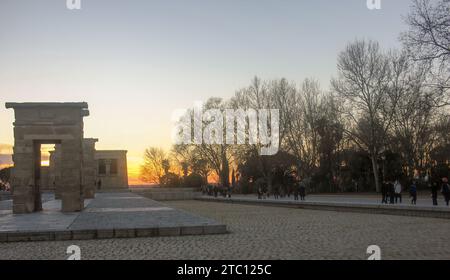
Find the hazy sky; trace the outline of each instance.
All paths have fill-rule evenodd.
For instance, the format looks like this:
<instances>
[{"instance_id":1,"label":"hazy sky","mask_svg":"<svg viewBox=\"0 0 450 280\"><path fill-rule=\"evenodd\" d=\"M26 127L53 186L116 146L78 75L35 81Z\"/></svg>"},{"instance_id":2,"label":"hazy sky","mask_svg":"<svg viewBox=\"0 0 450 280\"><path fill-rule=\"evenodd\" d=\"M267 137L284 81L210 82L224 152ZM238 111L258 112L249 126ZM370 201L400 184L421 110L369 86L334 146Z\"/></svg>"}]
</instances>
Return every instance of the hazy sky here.
<instances>
[{"instance_id":1,"label":"hazy sky","mask_svg":"<svg viewBox=\"0 0 450 280\"><path fill-rule=\"evenodd\" d=\"M264 79L284 78L297 82L309 77L317 78L325 89L336 70L336 57L349 41L359 38L378 40L385 48L398 47L398 34L406 28L401 17L409 11L410 0L382 0L382 10L368 10L365 0L291 0L222 0L166 0L162 1L142 0L82 0L82 10L67 10L65 0L0 0L0 134L0 146L13 143L12 127L13 111L4 109L4 101L87 101L92 115L85 119L85 136L99 138L98 149L128 149L131 170L135 170L145 148L149 146L170 147L170 117L174 109L191 107L194 101L203 100L211 96L229 97L238 89L247 85L252 77L257 75Z\"/></svg>"}]
</instances>

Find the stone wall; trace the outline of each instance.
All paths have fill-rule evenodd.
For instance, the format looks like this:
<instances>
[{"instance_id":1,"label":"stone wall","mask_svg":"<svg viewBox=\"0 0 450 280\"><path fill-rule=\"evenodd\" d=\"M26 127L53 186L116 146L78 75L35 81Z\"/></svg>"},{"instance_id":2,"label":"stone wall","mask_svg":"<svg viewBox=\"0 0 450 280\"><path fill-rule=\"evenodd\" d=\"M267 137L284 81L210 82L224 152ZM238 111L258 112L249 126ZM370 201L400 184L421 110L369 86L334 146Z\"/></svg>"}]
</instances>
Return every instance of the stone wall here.
<instances>
[{"instance_id":1,"label":"stone wall","mask_svg":"<svg viewBox=\"0 0 450 280\"><path fill-rule=\"evenodd\" d=\"M100 181L101 185L97 185L97 190L101 191L105 190L109 190L126 189L128 188L127 157L126 158L127 151L121 150L97 150L95 153L97 176L97 182Z\"/></svg>"},{"instance_id":2,"label":"stone wall","mask_svg":"<svg viewBox=\"0 0 450 280\"><path fill-rule=\"evenodd\" d=\"M84 139L83 154L83 192L84 198L94 198L97 180L97 168L95 156L96 151L95 149L95 145L98 139L92 138Z\"/></svg>"}]
</instances>

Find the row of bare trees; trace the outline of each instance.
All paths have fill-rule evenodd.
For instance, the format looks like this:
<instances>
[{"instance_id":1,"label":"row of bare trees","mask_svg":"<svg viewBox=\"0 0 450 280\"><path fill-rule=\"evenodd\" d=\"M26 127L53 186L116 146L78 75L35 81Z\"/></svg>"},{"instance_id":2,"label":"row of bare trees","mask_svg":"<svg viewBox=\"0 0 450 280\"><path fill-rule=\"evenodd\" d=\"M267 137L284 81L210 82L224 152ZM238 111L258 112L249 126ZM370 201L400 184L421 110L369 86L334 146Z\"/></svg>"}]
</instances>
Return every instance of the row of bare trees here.
<instances>
[{"instance_id":1,"label":"row of bare trees","mask_svg":"<svg viewBox=\"0 0 450 280\"><path fill-rule=\"evenodd\" d=\"M338 74L331 82L331 88L325 92L315 79L306 79L298 85L285 79L269 81L262 81L255 76L249 86L237 91L231 99L211 98L204 104L202 110L215 109L223 111L227 109L278 109L280 113L279 141L280 151L274 156L263 156L259 154L261 145L198 144L176 145L169 154L154 148L146 151L142 174L143 179L152 182L161 182L162 178L172 172L185 180L192 174L196 174L205 182L214 177L225 188L239 176L238 181L245 186L262 179L270 185L279 169L286 173L295 170L304 178L309 178L312 185L324 185L326 190L344 190L346 184L354 184L360 177L373 189L379 190L382 178L403 176L407 178L435 176L437 166L448 168L450 160L450 116L449 112L450 46L450 1L442 0L433 5L429 0L414 0L411 12L406 20L410 29L400 36L404 46L403 50L385 50L376 42L368 40L358 40L349 44L339 55L337 61Z\"/></svg>"}]
</instances>

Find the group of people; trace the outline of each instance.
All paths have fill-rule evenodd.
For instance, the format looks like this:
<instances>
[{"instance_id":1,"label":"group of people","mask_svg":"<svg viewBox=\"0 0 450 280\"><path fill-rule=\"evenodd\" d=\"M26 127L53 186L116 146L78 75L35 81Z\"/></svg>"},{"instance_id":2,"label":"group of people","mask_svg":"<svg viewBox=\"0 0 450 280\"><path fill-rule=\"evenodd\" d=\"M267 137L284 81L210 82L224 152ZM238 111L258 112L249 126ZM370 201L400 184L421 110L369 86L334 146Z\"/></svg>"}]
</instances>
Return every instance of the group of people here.
<instances>
[{"instance_id":1,"label":"group of people","mask_svg":"<svg viewBox=\"0 0 450 280\"><path fill-rule=\"evenodd\" d=\"M299 201L297 200L305 201L306 197L306 187L304 182L294 173L290 178L288 183L288 187L283 188L284 184L276 183L272 185L272 189L270 192L266 182L259 185L257 191L258 199L265 199L270 197L272 194L275 200L286 197L290 198L293 194L294 200Z\"/></svg>"},{"instance_id":2,"label":"group of people","mask_svg":"<svg viewBox=\"0 0 450 280\"><path fill-rule=\"evenodd\" d=\"M381 188L382 199L382 203L385 204L391 203L390 204L402 203L402 186L399 180L395 180L394 182L390 181L384 181Z\"/></svg>"},{"instance_id":3,"label":"group of people","mask_svg":"<svg viewBox=\"0 0 450 280\"><path fill-rule=\"evenodd\" d=\"M271 189L269 188L267 182L262 179L257 184L257 195L258 199L267 199L272 195L275 200L286 197L290 198L292 194L295 201L299 200L304 201L306 197L306 185L295 172L285 177L284 181L278 180L273 180ZM382 204L393 204L402 203L403 197L402 198L403 191L408 191L410 199L410 203L414 205L417 203L418 190L416 181L412 181L409 187L404 189L400 180L387 180L383 181L381 189L382 201L381 199ZM443 195L446 205L449 206L450 200L450 187L447 176L438 181L431 181L428 186L429 186L433 205L438 206L438 200L439 192ZM220 196L231 198L232 186L226 187L219 185L204 184L201 188L202 194L216 197ZM100 181L97 188L101 188L101 182Z\"/></svg>"},{"instance_id":4,"label":"group of people","mask_svg":"<svg viewBox=\"0 0 450 280\"><path fill-rule=\"evenodd\" d=\"M201 186L201 188L202 194L205 195L217 197L220 195L224 197L226 197L231 198L232 190L232 186L230 186L226 188L220 185L205 184Z\"/></svg>"},{"instance_id":5,"label":"group of people","mask_svg":"<svg viewBox=\"0 0 450 280\"><path fill-rule=\"evenodd\" d=\"M392 181L388 181L388 180L383 182L381 190L383 204L391 204L402 203L402 194L403 188L399 180ZM450 186L448 182L448 178L444 177L440 182L435 181L430 183L429 185L431 192L431 196L434 207L438 205L438 192L440 191L444 198L446 205L449 206L450 198ZM417 196L418 192L417 187L417 182L414 180L408 188L411 204L415 205L417 202Z\"/></svg>"}]
</instances>

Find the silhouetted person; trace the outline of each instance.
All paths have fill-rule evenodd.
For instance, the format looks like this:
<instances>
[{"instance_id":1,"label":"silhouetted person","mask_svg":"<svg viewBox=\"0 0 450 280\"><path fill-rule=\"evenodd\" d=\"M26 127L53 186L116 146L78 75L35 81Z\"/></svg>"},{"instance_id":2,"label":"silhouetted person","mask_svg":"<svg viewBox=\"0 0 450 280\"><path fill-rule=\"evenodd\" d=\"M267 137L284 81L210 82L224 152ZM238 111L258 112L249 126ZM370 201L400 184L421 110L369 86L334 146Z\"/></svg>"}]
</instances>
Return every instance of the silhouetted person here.
<instances>
[{"instance_id":1,"label":"silhouetted person","mask_svg":"<svg viewBox=\"0 0 450 280\"><path fill-rule=\"evenodd\" d=\"M438 191L439 187L438 182L434 181L431 184L431 193L433 205L436 206L438 205L438 199L437 201L438 195Z\"/></svg>"},{"instance_id":2,"label":"silhouetted person","mask_svg":"<svg viewBox=\"0 0 450 280\"><path fill-rule=\"evenodd\" d=\"M206 185L202 184L201 188L202 194L202 195L206 195L207 192Z\"/></svg>"},{"instance_id":3,"label":"silhouetted person","mask_svg":"<svg viewBox=\"0 0 450 280\"><path fill-rule=\"evenodd\" d=\"M231 186L228 186L227 190L227 194L228 198L231 198L232 188Z\"/></svg>"},{"instance_id":4,"label":"silhouetted person","mask_svg":"<svg viewBox=\"0 0 450 280\"><path fill-rule=\"evenodd\" d=\"M102 185L102 182L100 178L97 183L97 187L99 191L100 190Z\"/></svg>"},{"instance_id":5,"label":"silhouetted person","mask_svg":"<svg viewBox=\"0 0 450 280\"><path fill-rule=\"evenodd\" d=\"M303 182L301 182L300 185L299 189L299 193L301 201L305 201L306 193L306 188Z\"/></svg>"},{"instance_id":6,"label":"silhouetted person","mask_svg":"<svg viewBox=\"0 0 450 280\"><path fill-rule=\"evenodd\" d=\"M274 187L274 191L273 195L274 193L274 198L277 199L279 199L280 194L279 193L279 186L277 185L275 186Z\"/></svg>"},{"instance_id":7,"label":"silhouetted person","mask_svg":"<svg viewBox=\"0 0 450 280\"><path fill-rule=\"evenodd\" d=\"M389 202L390 204L394 204L395 202L396 197L394 184L390 181L388 183L387 181L389 196Z\"/></svg>"},{"instance_id":8,"label":"silhouetted person","mask_svg":"<svg viewBox=\"0 0 450 280\"><path fill-rule=\"evenodd\" d=\"M299 200L299 189L300 188L296 187L295 186L293 194L294 196L294 200L297 201Z\"/></svg>"},{"instance_id":9,"label":"silhouetted person","mask_svg":"<svg viewBox=\"0 0 450 280\"><path fill-rule=\"evenodd\" d=\"M417 201L417 187L415 182L414 181L410 187L411 204L415 205Z\"/></svg>"},{"instance_id":10,"label":"silhouetted person","mask_svg":"<svg viewBox=\"0 0 450 280\"><path fill-rule=\"evenodd\" d=\"M387 200L388 188L387 182L383 181L381 188L382 200L381 204L387 204Z\"/></svg>"},{"instance_id":11,"label":"silhouetted person","mask_svg":"<svg viewBox=\"0 0 450 280\"><path fill-rule=\"evenodd\" d=\"M296 172L293 172L292 174L291 181L292 179L291 186L292 186L291 190L294 197L294 200L297 201L299 200L299 188L300 178Z\"/></svg>"},{"instance_id":12,"label":"silhouetted person","mask_svg":"<svg viewBox=\"0 0 450 280\"><path fill-rule=\"evenodd\" d=\"M441 191L443 195L447 206L449 206L450 198L450 187L448 183L448 178L443 178L442 181L443 182L442 185Z\"/></svg>"}]
</instances>

